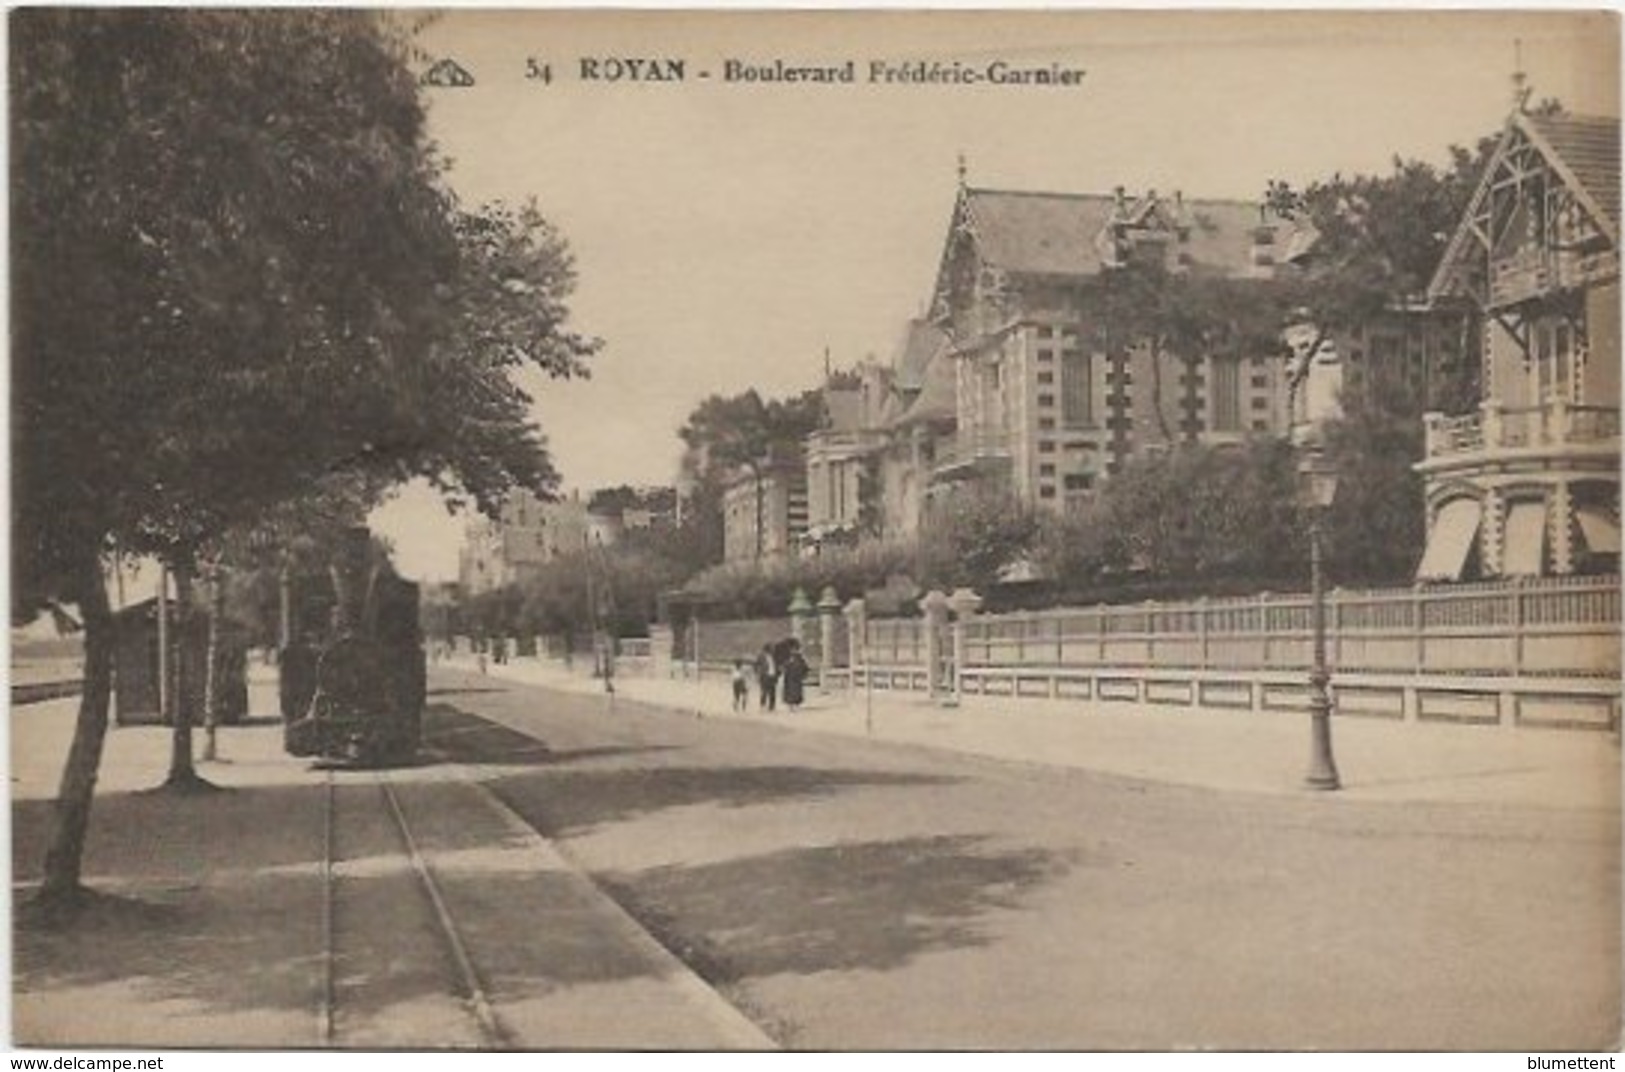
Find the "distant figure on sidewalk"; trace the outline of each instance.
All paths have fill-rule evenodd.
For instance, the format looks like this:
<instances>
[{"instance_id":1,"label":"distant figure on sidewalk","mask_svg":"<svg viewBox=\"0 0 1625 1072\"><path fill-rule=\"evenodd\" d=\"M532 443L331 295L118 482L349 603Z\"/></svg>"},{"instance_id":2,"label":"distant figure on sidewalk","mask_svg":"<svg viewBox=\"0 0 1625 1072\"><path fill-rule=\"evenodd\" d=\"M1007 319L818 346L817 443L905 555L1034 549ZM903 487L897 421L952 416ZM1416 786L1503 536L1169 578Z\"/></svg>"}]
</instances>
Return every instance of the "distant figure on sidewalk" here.
<instances>
[{"instance_id":1,"label":"distant figure on sidewalk","mask_svg":"<svg viewBox=\"0 0 1625 1072\"><path fill-rule=\"evenodd\" d=\"M738 658L734 662L731 674L732 698L732 709L737 712L748 710L749 680L750 666L744 658Z\"/></svg>"},{"instance_id":2,"label":"distant figure on sidewalk","mask_svg":"<svg viewBox=\"0 0 1625 1072\"><path fill-rule=\"evenodd\" d=\"M776 709L778 673L778 667L770 645L764 645L755 662L755 668L760 690L759 705L761 709L772 711Z\"/></svg>"},{"instance_id":3,"label":"distant figure on sidewalk","mask_svg":"<svg viewBox=\"0 0 1625 1072\"><path fill-rule=\"evenodd\" d=\"M806 677L810 670L798 644L791 648L782 668L784 701L791 712L795 712L803 702L804 695L803 690Z\"/></svg>"}]
</instances>

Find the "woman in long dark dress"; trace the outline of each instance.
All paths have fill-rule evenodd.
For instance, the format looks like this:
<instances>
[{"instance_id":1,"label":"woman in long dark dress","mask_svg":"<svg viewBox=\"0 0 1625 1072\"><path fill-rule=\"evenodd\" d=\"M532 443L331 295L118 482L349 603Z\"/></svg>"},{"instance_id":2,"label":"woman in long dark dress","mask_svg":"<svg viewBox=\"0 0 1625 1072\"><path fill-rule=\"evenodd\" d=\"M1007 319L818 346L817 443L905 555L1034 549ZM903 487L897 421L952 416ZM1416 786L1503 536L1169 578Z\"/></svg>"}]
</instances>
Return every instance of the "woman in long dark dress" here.
<instances>
[{"instance_id":1,"label":"woman in long dark dress","mask_svg":"<svg viewBox=\"0 0 1625 1072\"><path fill-rule=\"evenodd\" d=\"M799 648L791 649L782 669L783 693L786 705L793 713L802 704L804 696L804 684L809 668Z\"/></svg>"}]
</instances>

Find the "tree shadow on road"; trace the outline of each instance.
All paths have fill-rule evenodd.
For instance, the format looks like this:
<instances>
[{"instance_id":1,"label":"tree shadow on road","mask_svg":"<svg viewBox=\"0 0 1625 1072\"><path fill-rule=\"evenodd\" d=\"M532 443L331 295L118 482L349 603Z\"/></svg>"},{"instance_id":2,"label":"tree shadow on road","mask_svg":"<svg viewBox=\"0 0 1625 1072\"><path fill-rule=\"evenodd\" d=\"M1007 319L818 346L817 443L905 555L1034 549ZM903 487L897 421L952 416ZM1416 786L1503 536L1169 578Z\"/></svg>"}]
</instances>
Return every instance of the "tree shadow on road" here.
<instances>
[{"instance_id":1,"label":"tree shadow on road","mask_svg":"<svg viewBox=\"0 0 1625 1072\"><path fill-rule=\"evenodd\" d=\"M982 836L934 836L793 849L698 867L674 866L599 877L638 918L719 986L782 973L805 974L836 970L884 970L894 968L923 953L986 944L991 940L986 924L998 912L1016 909L1035 886L1061 878L1076 861L1038 849L996 849Z\"/></svg>"},{"instance_id":2,"label":"tree shadow on road","mask_svg":"<svg viewBox=\"0 0 1625 1072\"><path fill-rule=\"evenodd\" d=\"M98 798L86 860L87 881L97 894L88 910L65 924L28 910L50 821L50 802L27 801L14 804L13 1033L20 1044L277 1048L318 1045L315 1016L323 972L323 786L314 781L306 785L242 787L195 803L137 793L114 793ZM335 916L339 1010L345 1023L392 1025L391 1032L339 1037L339 1045L429 1047L456 1046L413 1010L458 1008L437 926L373 784L360 776L337 785L334 798L344 814L334 847L346 866L338 875ZM463 850L437 862L437 876L486 983L504 1000L525 1000L558 990L644 976L650 968L643 954L583 926L579 893L569 877L517 859L496 867L477 850L506 845L469 834ZM435 828L456 827L455 787L430 781L413 788L413 827L426 847L440 846ZM532 925L516 938L511 932L515 905L529 905Z\"/></svg>"},{"instance_id":3,"label":"tree shadow on road","mask_svg":"<svg viewBox=\"0 0 1625 1072\"><path fill-rule=\"evenodd\" d=\"M592 759L668 751L676 747L663 745L621 745L557 750L542 740L446 704L431 704L424 712L423 741L426 751L466 765L549 766Z\"/></svg>"},{"instance_id":4,"label":"tree shadow on road","mask_svg":"<svg viewBox=\"0 0 1625 1072\"><path fill-rule=\"evenodd\" d=\"M622 822L665 809L707 804L733 808L815 799L861 788L942 785L956 780L933 775L782 765L718 767L668 767L551 770L499 778L487 784L513 808L539 830L551 836L576 836L608 823Z\"/></svg>"}]
</instances>

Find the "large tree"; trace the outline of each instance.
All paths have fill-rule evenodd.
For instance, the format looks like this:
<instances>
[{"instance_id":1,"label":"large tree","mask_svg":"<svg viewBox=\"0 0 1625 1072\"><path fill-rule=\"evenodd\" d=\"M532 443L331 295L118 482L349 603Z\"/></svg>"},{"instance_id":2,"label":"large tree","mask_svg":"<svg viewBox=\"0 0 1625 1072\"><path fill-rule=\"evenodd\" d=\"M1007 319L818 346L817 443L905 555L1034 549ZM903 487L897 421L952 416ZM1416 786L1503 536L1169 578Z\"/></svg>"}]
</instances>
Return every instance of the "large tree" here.
<instances>
[{"instance_id":1,"label":"large tree","mask_svg":"<svg viewBox=\"0 0 1625 1072\"><path fill-rule=\"evenodd\" d=\"M822 391L813 389L787 399L765 399L753 388L734 396L711 395L693 410L678 435L684 443L683 476L690 488L688 524L703 529L715 529L715 539L707 547L719 560L721 552L721 501L724 488L737 472L748 472L754 481L758 556L765 527L762 513L764 506L763 483L768 470L777 463L799 464L804 457L804 439L824 425L826 413Z\"/></svg>"},{"instance_id":2,"label":"large tree","mask_svg":"<svg viewBox=\"0 0 1625 1072\"><path fill-rule=\"evenodd\" d=\"M383 480L421 474L491 510L515 482L547 491L555 476L510 370L528 361L562 376L577 372L594 346L561 326L573 275L559 239L532 209L461 211L440 183L404 44L378 15L356 12L31 9L11 18L14 476L14 612L53 598L79 603L86 622L86 687L60 794L41 898L54 906L80 899L80 863L107 717L111 628L101 566L109 546L155 555L188 572L209 543L303 493L328 474L361 471Z\"/></svg>"},{"instance_id":3,"label":"large tree","mask_svg":"<svg viewBox=\"0 0 1625 1072\"><path fill-rule=\"evenodd\" d=\"M1105 567L1131 570L1157 581L1188 582L1249 577L1272 580L1297 571L1302 566L1300 523L1294 492L1293 462L1290 448L1280 440L1257 439L1237 449L1187 445L1169 453L1140 457L1127 465L1107 486L1097 507L1087 515L1088 522L1105 530Z\"/></svg>"},{"instance_id":4,"label":"large tree","mask_svg":"<svg viewBox=\"0 0 1625 1072\"><path fill-rule=\"evenodd\" d=\"M1285 289L1297 314L1316 328L1318 337L1298 351L1307 358L1329 337L1378 322L1402 309L1416 309L1498 141L1487 136L1471 147L1450 146L1450 165L1442 168L1423 161L1394 157L1386 173L1330 176L1299 188L1284 180L1269 181L1264 196L1265 206L1294 227L1282 256L1292 265ZM1464 330L1463 379L1460 383L1432 385L1439 394L1428 405L1454 411L1476 400L1471 377L1477 345L1476 332ZM1558 102L1546 100L1536 110L1546 113L1562 110ZM1460 308L1456 314L1466 318L1472 311Z\"/></svg>"},{"instance_id":5,"label":"large tree","mask_svg":"<svg viewBox=\"0 0 1625 1072\"><path fill-rule=\"evenodd\" d=\"M1298 316L1315 327L1315 337L1297 351L1305 361L1296 365L1294 381L1308 370L1307 361L1330 336L1420 312L1429 282L1498 141L1489 136L1472 147L1452 146L1448 167L1395 157L1384 174L1330 176L1299 189L1286 182L1271 181L1264 197L1271 210L1296 226L1285 255L1293 266L1285 288ZM1341 481L1326 527L1329 570L1340 584L1392 583L1409 577L1421 552L1425 531L1420 479L1411 468L1423 455L1422 413L1431 409L1459 414L1478 403L1479 340L1472 309L1434 308L1425 315L1454 318L1461 358L1453 377L1429 377L1426 396L1418 395L1404 369L1371 366L1363 389L1343 397L1343 415L1322 430ZM1539 112L1561 110L1555 101L1542 101Z\"/></svg>"},{"instance_id":6,"label":"large tree","mask_svg":"<svg viewBox=\"0 0 1625 1072\"><path fill-rule=\"evenodd\" d=\"M950 587L967 586L985 591L1000 581L1008 569L1029 558L1035 548L1039 530L1038 514L1007 489L974 480L958 486L931 504L918 541L916 567L923 584Z\"/></svg>"}]
</instances>

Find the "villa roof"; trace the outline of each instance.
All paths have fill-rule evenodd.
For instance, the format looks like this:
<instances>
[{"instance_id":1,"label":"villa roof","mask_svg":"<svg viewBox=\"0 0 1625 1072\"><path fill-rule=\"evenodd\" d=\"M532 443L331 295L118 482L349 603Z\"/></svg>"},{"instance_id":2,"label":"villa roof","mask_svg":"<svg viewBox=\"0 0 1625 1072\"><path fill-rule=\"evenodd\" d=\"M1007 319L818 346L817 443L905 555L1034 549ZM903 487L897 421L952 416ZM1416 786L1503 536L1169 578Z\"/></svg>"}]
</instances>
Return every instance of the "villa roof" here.
<instances>
[{"instance_id":1,"label":"villa roof","mask_svg":"<svg viewBox=\"0 0 1625 1072\"><path fill-rule=\"evenodd\" d=\"M951 344L947 336L933 328L937 338L936 346L927 357L920 371L918 393L889 424L894 428L924 422L951 420L957 418L956 375L953 359L950 354Z\"/></svg>"},{"instance_id":2,"label":"villa roof","mask_svg":"<svg viewBox=\"0 0 1625 1072\"><path fill-rule=\"evenodd\" d=\"M1252 232L1260 224L1259 206L1249 201L1159 198L1153 193L1131 200L1114 195L1010 191L967 188L962 194L964 219L974 235L983 261L1010 272L1037 275L1080 276L1097 274L1103 268L1102 234L1112 222L1132 222L1156 215L1188 226L1188 241L1180 246L1192 264L1240 274L1252 269Z\"/></svg>"},{"instance_id":3,"label":"villa roof","mask_svg":"<svg viewBox=\"0 0 1625 1072\"><path fill-rule=\"evenodd\" d=\"M1519 122L1550 150L1549 155L1558 158L1552 162L1565 165L1581 189L1592 198L1617 233L1620 217L1620 123L1618 119L1573 115L1519 116Z\"/></svg>"},{"instance_id":4,"label":"villa roof","mask_svg":"<svg viewBox=\"0 0 1625 1072\"><path fill-rule=\"evenodd\" d=\"M928 320L917 318L909 321L898 344L892 362L894 387L900 391L911 392L920 390L924 385L927 368L934 356L947 342L946 334Z\"/></svg>"}]
</instances>

